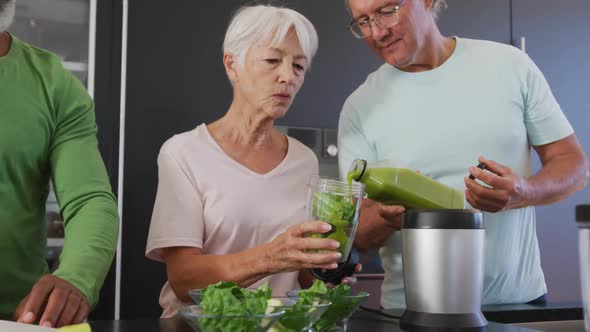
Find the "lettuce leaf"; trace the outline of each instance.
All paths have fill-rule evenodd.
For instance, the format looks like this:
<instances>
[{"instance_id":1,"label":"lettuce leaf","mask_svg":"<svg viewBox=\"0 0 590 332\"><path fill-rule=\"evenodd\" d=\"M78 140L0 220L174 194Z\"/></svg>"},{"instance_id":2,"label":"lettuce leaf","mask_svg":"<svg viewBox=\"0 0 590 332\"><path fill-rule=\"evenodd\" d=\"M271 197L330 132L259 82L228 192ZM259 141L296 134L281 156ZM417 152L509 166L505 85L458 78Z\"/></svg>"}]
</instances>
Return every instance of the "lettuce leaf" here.
<instances>
[{"instance_id":1,"label":"lettuce leaf","mask_svg":"<svg viewBox=\"0 0 590 332\"><path fill-rule=\"evenodd\" d=\"M216 284L208 286L204 291L203 299L200 305L204 313L208 315L237 316L247 316L264 315L267 307L267 301L271 296L272 291L266 283L254 291L239 287L235 282L220 282ZM202 331L234 331L257 332L261 322L261 318L233 318L229 319L209 318L201 318L200 323Z\"/></svg>"}]
</instances>

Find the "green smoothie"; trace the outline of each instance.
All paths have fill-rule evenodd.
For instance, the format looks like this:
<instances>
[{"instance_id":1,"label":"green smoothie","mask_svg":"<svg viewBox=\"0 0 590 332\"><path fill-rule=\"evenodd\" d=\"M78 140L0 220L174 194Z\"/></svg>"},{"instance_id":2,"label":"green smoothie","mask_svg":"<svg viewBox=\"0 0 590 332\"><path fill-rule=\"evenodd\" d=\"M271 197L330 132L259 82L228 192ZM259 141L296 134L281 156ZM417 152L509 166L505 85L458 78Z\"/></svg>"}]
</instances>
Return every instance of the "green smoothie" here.
<instances>
[{"instance_id":1,"label":"green smoothie","mask_svg":"<svg viewBox=\"0 0 590 332\"><path fill-rule=\"evenodd\" d=\"M313 198L313 216L317 219L331 224L332 228L330 232L322 234L311 234L310 237L326 237L337 241L341 244L338 249L343 255L342 259L346 259L345 255L348 255L349 245L348 240L355 222L356 204L352 200L352 196L349 197L325 192L315 192Z\"/></svg>"},{"instance_id":2,"label":"green smoothie","mask_svg":"<svg viewBox=\"0 0 590 332\"><path fill-rule=\"evenodd\" d=\"M452 188L410 169L404 168L370 168L362 169L354 168L347 176L350 184L354 180L363 183L368 197L372 199L388 205L401 205L410 209L464 209L464 196L463 192Z\"/></svg>"}]
</instances>

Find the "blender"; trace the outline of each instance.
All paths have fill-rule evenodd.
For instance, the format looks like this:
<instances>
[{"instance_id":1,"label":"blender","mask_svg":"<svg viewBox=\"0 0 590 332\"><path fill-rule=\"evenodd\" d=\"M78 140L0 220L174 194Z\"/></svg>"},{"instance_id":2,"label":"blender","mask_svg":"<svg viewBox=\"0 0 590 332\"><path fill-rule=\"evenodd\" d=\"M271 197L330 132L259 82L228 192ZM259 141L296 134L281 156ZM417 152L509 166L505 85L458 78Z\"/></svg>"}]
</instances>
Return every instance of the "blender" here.
<instances>
[{"instance_id":1,"label":"blender","mask_svg":"<svg viewBox=\"0 0 590 332\"><path fill-rule=\"evenodd\" d=\"M336 179L315 176L310 179L308 189L308 198L307 213L309 220L320 220L330 224L332 228L329 232L321 234L310 234L309 237L318 237L334 239L341 244L337 250L342 254L336 269L329 270L321 269L312 269L311 273L315 278L335 284L339 284L343 276L351 276L358 261L358 254L352 248L357 227L361 202L364 197L364 186L359 183L350 183Z\"/></svg>"},{"instance_id":2,"label":"blender","mask_svg":"<svg viewBox=\"0 0 590 332\"><path fill-rule=\"evenodd\" d=\"M474 210L429 209L431 210L409 210L404 213L402 223L402 253L406 309L400 320L400 327L405 330L425 329L432 328L440 329L455 328L468 329L472 331L483 331L488 324L481 311L481 304L484 276L485 220L482 212Z\"/></svg>"}]
</instances>

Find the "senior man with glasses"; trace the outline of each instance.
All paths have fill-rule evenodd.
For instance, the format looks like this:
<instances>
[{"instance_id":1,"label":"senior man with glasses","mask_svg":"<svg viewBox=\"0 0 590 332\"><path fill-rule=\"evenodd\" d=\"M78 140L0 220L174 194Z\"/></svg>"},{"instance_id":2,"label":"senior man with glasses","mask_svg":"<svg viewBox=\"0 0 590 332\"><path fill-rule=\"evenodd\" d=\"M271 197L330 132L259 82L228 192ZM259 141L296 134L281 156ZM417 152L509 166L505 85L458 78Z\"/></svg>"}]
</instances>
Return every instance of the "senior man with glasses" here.
<instances>
[{"instance_id":1,"label":"senior man with glasses","mask_svg":"<svg viewBox=\"0 0 590 332\"><path fill-rule=\"evenodd\" d=\"M345 176L352 161L357 158L373 161L389 159L422 172L445 184L465 191L466 206L484 211L487 219L485 268L483 298L483 304L520 303L544 300L547 290L540 262L540 254L536 235L534 206L550 204L562 200L585 186L588 180L588 162L570 124L564 115L541 72L526 54L511 46L487 41L443 36L437 28L436 17L446 4L444 0L345 0L345 5L353 18L348 27L354 36L363 40L385 62L345 101L339 123L339 163L341 175ZM379 248L385 273L381 302L384 309L405 307L399 229L404 206L388 206L366 199L363 205L355 243L360 250ZM537 152L543 167L535 175L530 171L531 148ZM486 172L472 165L483 162L487 167Z\"/></svg>"}]
</instances>

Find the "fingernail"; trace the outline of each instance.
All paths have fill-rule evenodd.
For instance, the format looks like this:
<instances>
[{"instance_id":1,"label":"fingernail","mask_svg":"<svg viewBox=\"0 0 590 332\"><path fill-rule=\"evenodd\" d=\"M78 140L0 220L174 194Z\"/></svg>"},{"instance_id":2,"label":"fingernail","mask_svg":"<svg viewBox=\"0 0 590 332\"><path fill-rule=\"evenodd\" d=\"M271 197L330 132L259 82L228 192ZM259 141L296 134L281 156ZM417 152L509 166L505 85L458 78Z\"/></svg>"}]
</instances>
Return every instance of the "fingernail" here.
<instances>
[{"instance_id":1,"label":"fingernail","mask_svg":"<svg viewBox=\"0 0 590 332\"><path fill-rule=\"evenodd\" d=\"M332 227L330 224L325 224L323 225L322 225L321 229L324 231L330 231Z\"/></svg>"},{"instance_id":2,"label":"fingernail","mask_svg":"<svg viewBox=\"0 0 590 332\"><path fill-rule=\"evenodd\" d=\"M52 327L52 323L50 321L46 321L42 323L41 326L46 327L52 328L50 327Z\"/></svg>"},{"instance_id":3,"label":"fingernail","mask_svg":"<svg viewBox=\"0 0 590 332\"><path fill-rule=\"evenodd\" d=\"M334 248L338 248L340 247L340 243L337 241L332 241L332 247Z\"/></svg>"},{"instance_id":4,"label":"fingernail","mask_svg":"<svg viewBox=\"0 0 590 332\"><path fill-rule=\"evenodd\" d=\"M342 254L340 252L336 252L334 255L335 258L338 259L342 257Z\"/></svg>"},{"instance_id":5,"label":"fingernail","mask_svg":"<svg viewBox=\"0 0 590 332\"><path fill-rule=\"evenodd\" d=\"M31 312L27 312L22 319L24 320L22 321L29 322L27 323L33 322L34 318L34 314Z\"/></svg>"}]
</instances>

